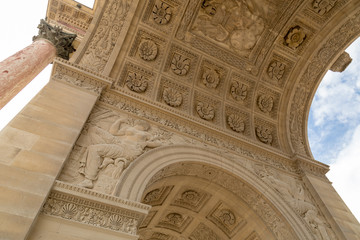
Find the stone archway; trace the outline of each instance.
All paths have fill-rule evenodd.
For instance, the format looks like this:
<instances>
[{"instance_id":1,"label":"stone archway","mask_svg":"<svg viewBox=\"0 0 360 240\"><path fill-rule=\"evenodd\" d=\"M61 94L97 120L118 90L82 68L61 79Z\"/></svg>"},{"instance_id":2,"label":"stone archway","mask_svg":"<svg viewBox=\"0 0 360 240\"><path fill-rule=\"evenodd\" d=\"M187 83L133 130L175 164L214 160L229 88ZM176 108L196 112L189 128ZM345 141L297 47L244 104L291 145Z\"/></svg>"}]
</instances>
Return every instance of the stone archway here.
<instances>
[{"instance_id":1,"label":"stone archway","mask_svg":"<svg viewBox=\"0 0 360 240\"><path fill-rule=\"evenodd\" d=\"M235 161L230 160L209 151L209 150L191 146L182 145L180 146L168 146L155 149L143 155L134 161L121 178L118 185L115 190L114 194L127 199L135 201L142 201L146 203L143 196L150 192L165 178L173 179L176 183L180 176L195 179L200 179L203 183L214 184L222 191L226 191L233 194L242 204L246 204L248 208L259 216L267 227L277 239L313 239L311 235L298 217L289 206L273 189L269 189L267 185ZM194 187L201 190L201 185ZM177 189L182 187L180 183Z\"/></svg>"}]
</instances>

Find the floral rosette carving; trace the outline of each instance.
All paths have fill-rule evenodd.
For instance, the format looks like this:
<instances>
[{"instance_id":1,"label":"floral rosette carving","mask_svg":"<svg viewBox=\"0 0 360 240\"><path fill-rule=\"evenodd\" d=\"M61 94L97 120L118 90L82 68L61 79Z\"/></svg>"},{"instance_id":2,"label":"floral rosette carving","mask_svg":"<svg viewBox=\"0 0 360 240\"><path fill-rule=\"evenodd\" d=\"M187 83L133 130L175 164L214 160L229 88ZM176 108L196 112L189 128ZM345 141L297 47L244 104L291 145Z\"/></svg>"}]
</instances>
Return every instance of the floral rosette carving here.
<instances>
[{"instance_id":1,"label":"floral rosette carving","mask_svg":"<svg viewBox=\"0 0 360 240\"><path fill-rule=\"evenodd\" d=\"M268 68L267 72L270 78L274 80L278 81L283 77L285 70L285 64L282 63L278 61L275 61L271 62Z\"/></svg>"},{"instance_id":2,"label":"floral rosette carving","mask_svg":"<svg viewBox=\"0 0 360 240\"><path fill-rule=\"evenodd\" d=\"M164 88L163 94L163 98L166 104L173 107L177 107L181 105L183 100L182 94L176 90L171 88Z\"/></svg>"},{"instance_id":3,"label":"floral rosette carving","mask_svg":"<svg viewBox=\"0 0 360 240\"><path fill-rule=\"evenodd\" d=\"M260 141L266 144L272 145L271 144L273 140L273 137L270 129L266 128L262 126L258 126L257 128L256 126L256 135Z\"/></svg>"},{"instance_id":4,"label":"floral rosette carving","mask_svg":"<svg viewBox=\"0 0 360 240\"><path fill-rule=\"evenodd\" d=\"M183 76L187 74L189 70L190 66L190 59L178 54L175 54L172 59L171 64L171 69L176 75Z\"/></svg>"},{"instance_id":5,"label":"floral rosette carving","mask_svg":"<svg viewBox=\"0 0 360 240\"><path fill-rule=\"evenodd\" d=\"M220 213L218 217L224 225L229 226L231 226L235 224L236 222L236 218L232 211L231 211L227 209L224 209L220 211Z\"/></svg>"},{"instance_id":6,"label":"floral rosette carving","mask_svg":"<svg viewBox=\"0 0 360 240\"><path fill-rule=\"evenodd\" d=\"M209 88L213 88L213 89L217 87L220 81L220 75L217 70L211 69L205 69L205 70L202 76L202 81L205 86Z\"/></svg>"},{"instance_id":7,"label":"floral rosette carving","mask_svg":"<svg viewBox=\"0 0 360 240\"><path fill-rule=\"evenodd\" d=\"M313 8L318 14L323 15L328 12L333 8L337 1L338 0L314 0L313 4Z\"/></svg>"},{"instance_id":8,"label":"floral rosette carving","mask_svg":"<svg viewBox=\"0 0 360 240\"><path fill-rule=\"evenodd\" d=\"M126 86L131 90L135 92L140 93L145 92L148 86L148 82L146 78L145 79L142 75L135 73L129 73L129 74L126 80Z\"/></svg>"},{"instance_id":9,"label":"floral rosette carving","mask_svg":"<svg viewBox=\"0 0 360 240\"><path fill-rule=\"evenodd\" d=\"M238 101L241 100L245 100L247 96L248 91L248 87L244 84L240 83L236 81L234 81L231 86L230 91L233 98Z\"/></svg>"},{"instance_id":10,"label":"floral rosette carving","mask_svg":"<svg viewBox=\"0 0 360 240\"><path fill-rule=\"evenodd\" d=\"M208 120L212 120L215 116L215 111L213 107L208 104L201 102L199 102L196 107L197 112L199 116L203 119Z\"/></svg>"},{"instance_id":11,"label":"floral rosette carving","mask_svg":"<svg viewBox=\"0 0 360 240\"><path fill-rule=\"evenodd\" d=\"M182 193L182 199L187 202L194 204L200 200L200 194L197 192L193 190L188 190Z\"/></svg>"},{"instance_id":12,"label":"floral rosette carving","mask_svg":"<svg viewBox=\"0 0 360 240\"><path fill-rule=\"evenodd\" d=\"M154 21L158 24L163 25L167 24L170 20L172 15L171 7L163 2L160 3L162 4L155 4L153 9L152 16Z\"/></svg>"},{"instance_id":13,"label":"floral rosette carving","mask_svg":"<svg viewBox=\"0 0 360 240\"><path fill-rule=\"evenodd\" d=\"M298 27L291 28L285 38L286 45L290 47L291 48L295 49L301 45L305 39L306 37L306 35L302 28Z\"/></svg>"},{"instance_id":14,"label":"floral rosette carving","mask_svg":"<svg viewBox=\"0 0 360 240\"><path fill-rule=\"evenodd\" d=\"M273 108L274 102L273 97L266 95L260 95L258 98L258 105L260 110L265 113L269 113Z\"/></svg>"},{"instance_id":15,"label":"floral rosette carving","mask_svg":"<svg viewBox=\"0 0 360 240\"><path fill-rule=\"evenodd\" d=\"M239 133L244 131L245 129L245 124L241 117L239 115L231 114L228 117L227 121L229 125L232 130Z\"/></svg>"},{"instance_id":16,"label":"floral rosette carving","mask_svg":"<svg viewBox=\"0 0 360 240\"><path fill-rule=\"evenodd\" d=\"M157 56L158 52L158 48L155 42L149 39L145 39L147 40L142 40L140 44L139 45L139 50L138 48L139 55L143 60L150 61L154 60Z\"/></svg>"}]
</instances>

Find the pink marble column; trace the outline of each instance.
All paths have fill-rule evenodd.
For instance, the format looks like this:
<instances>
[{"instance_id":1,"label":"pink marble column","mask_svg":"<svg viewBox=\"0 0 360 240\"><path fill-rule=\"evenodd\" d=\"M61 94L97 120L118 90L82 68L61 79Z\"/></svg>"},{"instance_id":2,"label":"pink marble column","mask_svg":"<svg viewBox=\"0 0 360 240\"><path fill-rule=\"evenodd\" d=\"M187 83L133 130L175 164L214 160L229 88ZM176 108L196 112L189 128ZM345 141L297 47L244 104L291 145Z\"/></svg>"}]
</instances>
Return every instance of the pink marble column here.
<instances>
[{"instance_id":1,"label":"pink marble column","mask_svg":"<svg viewBox=\"0 0 360 240\"><path fill-rule=\"evenodd\" d=\"M5 105L19 92L33 79L56 57L56 49L54 45L50 41L43 39L39 39L27 47L1 62L0 63L0 109Z\"/></svg>"},{"instance_id":2,"label":"pink marble column","mask_svg":"<svg viewBox=\"0 0 360 240\"><path fill-rule=\"evenodd\" d=\"M39 31L37 36L33 37L33 43L27 47L0 63L0 109L6 104L36 76L57 56L69 60L69 54L75 51L72 44L76 37L76 34L64 33L60 27L49 25L45 20L41 20L38 26Z\"/></svg>"}]
</instances>

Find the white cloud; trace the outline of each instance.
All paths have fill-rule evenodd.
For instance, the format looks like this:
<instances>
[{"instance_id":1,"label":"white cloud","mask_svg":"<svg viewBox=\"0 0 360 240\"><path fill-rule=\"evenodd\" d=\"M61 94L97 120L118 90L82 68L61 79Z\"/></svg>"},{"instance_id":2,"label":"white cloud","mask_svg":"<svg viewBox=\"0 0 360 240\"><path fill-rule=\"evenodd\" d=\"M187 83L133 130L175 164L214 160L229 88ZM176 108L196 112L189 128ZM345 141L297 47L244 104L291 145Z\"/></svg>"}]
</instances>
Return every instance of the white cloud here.
<instances>
[{"instance_id":1,"label":"white cloud","mask_svg":"<svg viewBox=\"0 0 360 240\"><path fill-rule=\"evenodd\" d=\"M336 189L355 216L360 220L360 210L359 206L360 198L360 136L360 125L358 125L353 133L351 140L345 144L346 146L340 151L338 155L333 161L334 163L330 165L330 170L327 176L333 183L334 188Z\"/></svg>"}]
</instances>

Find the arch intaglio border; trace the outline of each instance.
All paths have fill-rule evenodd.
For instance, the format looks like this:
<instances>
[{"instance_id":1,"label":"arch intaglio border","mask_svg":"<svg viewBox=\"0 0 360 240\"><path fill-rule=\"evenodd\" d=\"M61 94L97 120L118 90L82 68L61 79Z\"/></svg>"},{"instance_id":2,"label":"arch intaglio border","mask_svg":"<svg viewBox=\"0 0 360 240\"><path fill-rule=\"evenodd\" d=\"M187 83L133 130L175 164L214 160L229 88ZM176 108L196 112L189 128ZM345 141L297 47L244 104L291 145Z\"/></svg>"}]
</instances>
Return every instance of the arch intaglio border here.
<instances>
[{"instance_id":1,"label":"arch intaglio border","mask_svg":"<svg viewBox=\"0 0 360 240\"><path fill-rule=\"evenodd\" d=\"M311 233L307 229L293 210L289 206L274 190L270 188L254 174L247 170L236 161L231 160L212 152L208 149L186 145L174 145L172 146L166 146L151 150L138 158L129 166L127 170L122 176L114 192L114 195L127 199L140 202L143 194L149 184L168 176L178 175L172 170L172 166L181 165L188 170L181 171L180 175L197 176L216 183L238 196L254 210L264 221L278 239L312 239ZM199 171L194 174L193 170L200 166L207 169L206 171ZM210 171L215 174L209 174ZM233 184L234 182L240 184Z\"/></svg>"},{"instance_id":2,"label":"arch intaglio border","mask_svg":"<svg viewBox=\"0 0 360 240\"><path fill-rule=\"evenodd\" d=\"M311 151L309 145L307 131L307 122L313 97L324 75L330 67L343 52L354 40L360 36L360 1L356 4L351 4L337 15L333 18L331 22L327 24L323 31L325 34L318 34L319 37L328 36L328 38L318 40L323 42L313 41L312 46L308 48L309 52L314 52L306 61L305 65L299 64L298 68L305 69L299 76L292 90L290 99L287 111L286 124L288 131L288 138L294 153L310 157L312 157ZM348 18L344 18L347 12ZM312 50L317 49L317 51Z\"/></svg>"}]
</instances>

